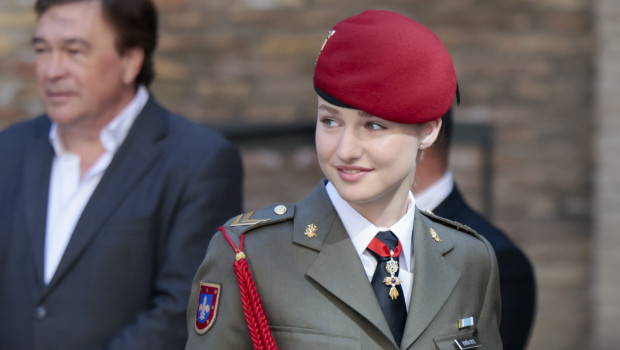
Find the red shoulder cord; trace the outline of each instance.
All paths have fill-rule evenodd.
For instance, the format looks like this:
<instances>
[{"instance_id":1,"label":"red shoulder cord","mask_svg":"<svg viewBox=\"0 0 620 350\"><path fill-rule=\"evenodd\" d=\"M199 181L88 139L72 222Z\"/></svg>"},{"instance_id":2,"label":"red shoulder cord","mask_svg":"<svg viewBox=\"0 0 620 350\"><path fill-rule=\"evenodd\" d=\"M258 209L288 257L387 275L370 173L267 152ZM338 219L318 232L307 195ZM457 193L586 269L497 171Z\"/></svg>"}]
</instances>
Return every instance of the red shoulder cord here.
<instances>
[{"instance_id":1,"label":"red shoulder cord","mask_svg":"<svg viewBox=\"0 0 620 350\"><path fill-rule=\"evenodd\" d=\"M226 239L233 248L236 254L236 260L233 264L234 270L238 280L240 291L242 304L247 325L253 344L255 350L278 350L276 344L271 332L256 286L244 253L242 251L244 242L245 234L241 234L239 248L236 247L228 235L224 227L220 225L220 230Z\"/></svg>"}]
</instances>

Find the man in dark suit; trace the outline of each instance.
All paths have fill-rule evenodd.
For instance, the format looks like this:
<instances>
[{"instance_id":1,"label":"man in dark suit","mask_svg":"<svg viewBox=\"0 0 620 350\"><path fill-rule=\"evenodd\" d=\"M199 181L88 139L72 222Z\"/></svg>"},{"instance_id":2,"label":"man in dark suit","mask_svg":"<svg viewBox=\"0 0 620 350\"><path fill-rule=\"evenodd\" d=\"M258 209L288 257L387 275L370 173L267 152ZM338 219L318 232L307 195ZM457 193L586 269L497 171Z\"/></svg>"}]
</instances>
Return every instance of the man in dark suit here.
<instances>
[{"instance_id":1,"label":"man in dark suit","mask_svg":"<svg viewBox=\"0 0 620 350\"><path fill-rule=\"evenodd\" d=\"M535 281L532 267L527 257L505 234L468 206L458 189L448 168L448 158L453 126L452 115L452 109L443 118L442 130L439 137L432 147L426 149L421 162L419 163L415 182L412 190L416 199L416 205L423 210L429 210L437 215L466 225L472 228L488 240L494 248L497 258L499 267L502 308L502 317L500 325L500 333L505 350L518 350L525 349L534 318L536 300Z\"/></svg>"},{"instance_id":2,"label":"man in dark suit","mask_svg":"<svg viewBox=\"0 0 620 350\"><path fill-rule=\"evenodd\" d=\"M68 0L38 0L36 6L38 21L33 43L36 53L36 76L47 114L1 131L0 137L0 349L181 349L186 342L185 312L192 279L213 232L229 217L241 211L242 168L237 148L216 133L171 113L159 105L147 89L153 77L152 58L157 36L157 12L150 0Z\"/></svg>"}]
</instances>

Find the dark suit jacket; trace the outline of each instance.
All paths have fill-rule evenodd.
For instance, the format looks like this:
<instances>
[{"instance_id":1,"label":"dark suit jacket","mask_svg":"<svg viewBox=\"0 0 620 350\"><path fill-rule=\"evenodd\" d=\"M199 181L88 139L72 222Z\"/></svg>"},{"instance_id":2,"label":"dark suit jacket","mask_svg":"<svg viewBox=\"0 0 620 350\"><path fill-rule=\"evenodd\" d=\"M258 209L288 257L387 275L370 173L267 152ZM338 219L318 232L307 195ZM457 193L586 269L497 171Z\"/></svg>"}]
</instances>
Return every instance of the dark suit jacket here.
<instances>
[{"instance_id":1,"label":"dark suit jacket","mask_svg":"<svg viewBox=\"0 0 620 350\"><path fill-rule=\"evenodd\" d=\"M213 233L227 218L241 211L241 191L242 173L239 153L236 147L215 133L163 109L151 97L116 154L84 210L53 278L47 286L43 282L43 258L48 190L53 151L48 138L50 122L45 115L0 132L0 345L0 349L36 350L51 349L76 350L99 349L182 349L186 337L184 317L192 279Z\"/></svg>"},{"instance_id":2,"label":"dark suit jacket","mask_svg":"<svg viewBox=\"0 0 620 350\"><path fill-rule=\"evenodd\" d=\"M502 319L500 327L500 331L505 350L520 350L525 348L534 318L536 300L535 281L532 267L528 259L524 254L506 235L469 207L455 185L451 193L433 212L442 217L462 223L471 227L488 240L494 248L497 258L499 267L502 308Z\"/></svg>"},{"instance_id":3,"label":"dark suit jacket","mask_svg":"<svg viewBox=\"0 0 620 350\"><path fill-rule=\"evenodd\" d=\"M240 234L246 232L244 250L275 340L280 349L380 350L398 349L358 255L321 182L311 193L298 203L286 206L286 212L269 207L230 220L226 225L228 233L238 246ZM499 291L496 259L489 243L473 231L453 225L443 219L416 210L413 232L414 256L414 277L407 319L400 349L418 350L455 349L454 339L468 339L475 333L485 349L500 350L499 323ZM197 271L187 313L189 338L186 350L219 349L252 349L252 344L242 308L239 287L233 268L235 253L222 234L217 234L210 244L205 260ZM219 311L211 310L216 315L211 328L202 336L194 329L199 312L200 281L221 284ZM457 320L474 316L475 326L459 330ZM305 236L306 227L312 224L316 225L316 238Z\"/></svg>"}]
</instances>

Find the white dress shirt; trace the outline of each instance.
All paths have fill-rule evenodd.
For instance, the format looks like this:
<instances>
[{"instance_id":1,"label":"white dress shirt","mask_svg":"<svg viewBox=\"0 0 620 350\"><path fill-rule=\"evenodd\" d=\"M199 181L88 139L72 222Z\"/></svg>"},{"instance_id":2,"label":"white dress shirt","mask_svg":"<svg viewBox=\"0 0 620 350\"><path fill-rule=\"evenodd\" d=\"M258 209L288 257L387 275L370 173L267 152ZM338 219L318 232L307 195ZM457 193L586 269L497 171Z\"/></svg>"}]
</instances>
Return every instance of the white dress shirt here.
<instances>
[{"instance_id":1,"label":"white dress shirt","mask_svg":"<svg viewBox=\"0 0 620 350\"><path fill-rule=\"evenodd\" d=\"M144 86L140 86L134 98L120 113L101 130L99 137L105 151L96 161L80 181L80 159L78 155L66 151L58 134L58 125L54 122L50 129L49 138L55 152L51 170L49 187L44 255L44 281L47 285L52 278L60 262L82 212L113 158L115 153L125 139L135 120L144 107L149 97L148 91Z\"/></svg>"},{"instance_id":2,"label":"white dress shirt","mask_svg":"<svg viewBox=\"0 0 620 350\"><path fill-rule=\"evenodd\" d=\"M379 231L385 231L390 230L397 236L403 248L403 252L399 257L399 271L398 276L400 280L407 308L409 307L409 303L411 296L413 277L413 252L412 241L413 225L415 213L415 199L409 191L408 200L408 206L407 211L403 217L389 228L377 227L366 219L346 202L338 193L334 186L329 181L326 185L326 191L340 218L358 254L370 282L377 266L377 261L366 248Z\"/></svg>"},{"instance_id":3,"label":"white dress shirt","mask_svg":"<svg viewBox=\"0 0 620 350\"><path fill-rule=\"evenodd\" d=\"M441 178L425 190L415 196L416 200L416 205L419 209L432 211L442 202L446 199L453 190L454 186L454 180L451 172L447 171Z\"/></svg>"}]
</instances>

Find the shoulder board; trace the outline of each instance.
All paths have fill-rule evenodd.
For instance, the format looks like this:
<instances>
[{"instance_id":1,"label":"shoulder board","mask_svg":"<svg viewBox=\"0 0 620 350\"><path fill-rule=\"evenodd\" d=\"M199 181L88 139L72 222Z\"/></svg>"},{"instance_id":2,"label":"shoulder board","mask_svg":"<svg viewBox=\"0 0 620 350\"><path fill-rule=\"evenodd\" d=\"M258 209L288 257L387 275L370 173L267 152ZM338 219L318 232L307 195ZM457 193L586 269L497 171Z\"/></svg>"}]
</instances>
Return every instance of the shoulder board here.
<instances>
[{"instance_id":1,"label":"shoulder board","mask_svg":"<svg viewBox=\"0 0 620 350\"><path fill-rule=\"evenodd\" d=\"M236 216L228 220L225 225L228 231L233 232L237 235L240 235L253 229L256 228L288 220L294 218L294 205L290 204L275 204L254 211L250 211Z\"/></svg>"},{"instance_id":2,"label":"shoulder board","mask_svg":"<svg viewBox=\"0 0 620 350\"><path fill-rule=\"evenodd\" d=\"M423 214L432 220L443 224L454 229L471 234L479 238L479 234L475 230L468 226L459 222L450 220L439 216L428 210L422 211L422 215Z\"/></svg>"}]
</instances>

